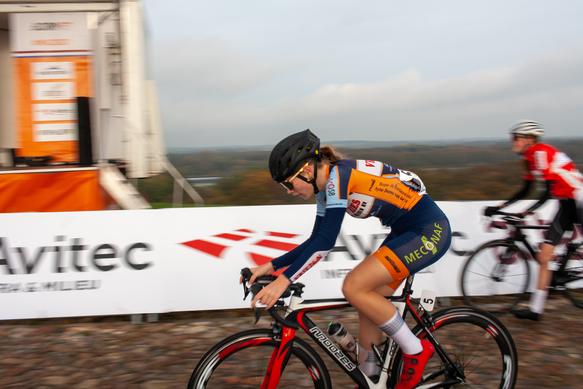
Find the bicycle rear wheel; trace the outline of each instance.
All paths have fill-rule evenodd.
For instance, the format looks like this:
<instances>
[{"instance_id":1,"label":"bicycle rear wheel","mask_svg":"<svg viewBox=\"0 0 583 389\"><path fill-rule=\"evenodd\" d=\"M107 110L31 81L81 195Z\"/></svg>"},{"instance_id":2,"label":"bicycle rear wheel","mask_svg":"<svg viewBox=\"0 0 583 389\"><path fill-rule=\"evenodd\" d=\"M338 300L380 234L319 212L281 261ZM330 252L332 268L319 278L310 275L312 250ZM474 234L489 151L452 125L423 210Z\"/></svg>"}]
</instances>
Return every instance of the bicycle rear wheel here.
<instances>
[{"instance_id":1,"label":"bicycle rear wheel","mask_svg":"<svg viewBox=\"0 0 583 389\"><path fill-rule=\"evenodd\" d=\"M491 314L479 309L468 307L453 307L437 312L433 317L435 324L431 331L443 349L465 376L465 382L459 382L454 368L441 357L437 349L425 367L421 384L443 384L439 387L473 388L488 389L501 388L508 389L513 388L516 381L518 364L517 352L511 335L502 323ZM403 355L399 349L392 367L392 384L395 385L399 378L403 363ZM427 334L421 327L417 326L412 330L418 337L427 339Z\"/></svg>"},{"instance_id":2,"label":"bicycle rear wheel","mask_svg":"<svg viewBox=\"0 0 583 389\"><path fill-rule=\"evenodd\" d=\"M197 365L192 374L187 389L244 388L260 388L264 379L273 351L278 349L281 341L273 338L272 330L260 329L241 332L225 339L209 350ZM305 342L298 338L294 338L292 353L281 376L278 388L304 388L331 389L331 384L329 374L322 360L314 350Z\"/></svg>"},{"instance_id":3,"label":"bicycle rear wheel","mask_svg":"<svg viewBox=\"0 0 583 389\"><path fill-rule=\"evenodd\" d=\"M583 244L580 244L568 259L565 268L566 277L565 282L565 292L569 299L578 307L583 309Z\"/></svg>"},{"instance_id":4,"label":"bicycle rear wheel","mask_svg":"<svg viewBox=\"0 0 583 389\"><path fill-rule=\"evenodd\" d=\"M487 243L480 247L467 261L462 272L461 287L464 299L468 305L493 312L510 310L517 304L524 295L530 282L530 268L525 253L514 244L501 240L496 240Z\"/></svg>"}]
</instances>

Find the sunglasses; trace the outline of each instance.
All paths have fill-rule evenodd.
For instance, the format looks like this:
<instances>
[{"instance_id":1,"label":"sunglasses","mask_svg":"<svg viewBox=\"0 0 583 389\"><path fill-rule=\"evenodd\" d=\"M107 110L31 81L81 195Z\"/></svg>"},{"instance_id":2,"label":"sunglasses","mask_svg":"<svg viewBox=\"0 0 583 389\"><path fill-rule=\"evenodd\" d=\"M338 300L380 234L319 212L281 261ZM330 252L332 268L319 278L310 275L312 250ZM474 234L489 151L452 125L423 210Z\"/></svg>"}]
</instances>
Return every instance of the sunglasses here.
<instances>
[{"instance_id":1,"label":"sunglasses","mask_svg":"<svg viewBox=\"0 0 583 389\"><path fill-rule=\"evenodd\" d=\"M520 135L517 134L514 134L512 138L512 141L517 141L519 139L526 139L529 137Z\"/></svg>"},{"instance_id":2,"label":"sunglasses","mask_svg":"<svg viewBox=\"0 0 583 389\"><path fill-rule=\"evenodd\" d=\"M297 177L302 180L306 182L308 182L308 181L305 177L301 176L298 174L302 173L305 167L308 166L309 162L307 162L307 163L303 165L301 169L300 169L291 177L280 183L282 186L288 190L294 190L292 180L296 178Z\"/></svg>"}]
</instances>

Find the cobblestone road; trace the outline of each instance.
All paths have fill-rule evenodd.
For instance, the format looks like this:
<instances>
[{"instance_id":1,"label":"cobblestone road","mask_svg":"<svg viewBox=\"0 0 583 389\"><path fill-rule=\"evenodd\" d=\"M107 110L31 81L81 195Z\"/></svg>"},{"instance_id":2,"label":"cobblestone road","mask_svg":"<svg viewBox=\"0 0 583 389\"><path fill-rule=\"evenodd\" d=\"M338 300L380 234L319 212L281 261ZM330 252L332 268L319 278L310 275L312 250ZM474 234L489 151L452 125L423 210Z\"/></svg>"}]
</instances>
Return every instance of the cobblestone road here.
<instances>
[{"instance_id":1,"label":"cobblestone road","mask_svg":"<svg viewBox=\"0 0 583 389\"><path fill-rule=\"evenodd\" d=\"M77 388L81 389L98 388L158 389L185 388L193 368L205 352L221 339L231 334L253 327L250 311L239 312L191 313L161 315L158 323L132 324L119 318L98 319L94 318L19 322L0 322L0 388ZM513 335L519 354L519 372L516 388L583 388L583 310L576 308L561 296L551 297L542 322L521 321L507 315L500 317ZM310 316L319 324L325 325L332 320L340 320L356 335L356 315L351 309ZM353 388L347 381L342 379L338 369L331 369L334 388ZM262 318L258 326L268 326L269 318ZM325 362L331 367L330 360L324 355Z\"/></svg>"}]
</instances>

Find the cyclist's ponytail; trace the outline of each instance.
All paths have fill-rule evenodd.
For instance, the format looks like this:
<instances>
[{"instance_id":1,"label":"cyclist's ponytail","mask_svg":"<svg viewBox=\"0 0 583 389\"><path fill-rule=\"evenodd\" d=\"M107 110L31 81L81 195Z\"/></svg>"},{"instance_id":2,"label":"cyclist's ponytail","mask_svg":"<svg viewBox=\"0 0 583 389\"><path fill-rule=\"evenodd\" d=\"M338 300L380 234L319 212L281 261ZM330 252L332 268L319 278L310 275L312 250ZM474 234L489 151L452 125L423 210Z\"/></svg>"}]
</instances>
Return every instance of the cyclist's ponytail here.
<instances>
[{"instance_id":1,"label":"cyclist's ponytail","mask_svg":"<svg viewBox=\"0 0 583 389\"><path fill-rule=\"evenodd\" d=\"M320 153L321 159L324 163L328 164L332 164L336 163L341 160L347 158L332 146L332 145L329 144L320 148Z\"/></svg>"}]
</instances>

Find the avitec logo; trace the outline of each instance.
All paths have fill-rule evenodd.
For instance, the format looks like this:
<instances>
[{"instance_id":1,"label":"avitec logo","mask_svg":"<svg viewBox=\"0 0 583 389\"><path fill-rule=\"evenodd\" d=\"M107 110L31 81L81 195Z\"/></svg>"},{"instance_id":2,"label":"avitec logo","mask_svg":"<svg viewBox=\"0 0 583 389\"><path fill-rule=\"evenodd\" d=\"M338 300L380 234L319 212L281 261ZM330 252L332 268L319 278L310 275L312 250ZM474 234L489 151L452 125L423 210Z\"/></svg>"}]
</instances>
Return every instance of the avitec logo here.
<instances>
[{"instance_id":1,"label":"avitec logo","mask_svg":"<svg viewBox=\"0 0 583 389\"><path fill-rule=\"evenodd\" d=\"M154 266L153 257L148 252L153 252L153 246L145 242L130 243L122 247L107 243L99 243L91 245L85 244L82 238L70 238L60 235L55 237L55 243L50 245L36 247L16 247L9 244L7 237L0 237L0 294L44 292L89 291L102 288L102 280L95 277L102 273L115 271L122 268L135 271L143 271ZM22 276L32 276L31 280L23 281Z\"/></svg>"},{"instance_id":2,"label":"avitec logo","mask_svg":"<svg viewBox=\"0 0 583 389\"><path fill-rule=\"evenodd\" d=\"M143 270L153 266L153 262L143 259L143 252L153 251L152 245L144 242L133 243L121 248L113 244L105 243L90 246L83 243L82 238L72 238L68 241L66 236L56 236L54 245L41 246L36 248L28 247L13 247L9 245L8 238L0 236L0 275L16 275L23 274L27 275L37 273L43 268L43 272L59 273L76 272L89 272L95 270L107 272L123 267L133 270Z\"/></svg>"},{"instance_id":3,"label":"avitec logo","mask_svg":"<svg viewBox=\"0 0 583 389\"><path fill-rule=\"evenodd\" d=\"M185 246L211 256L217 259L228 259L230 251L242 250L250 261L257 265L261 265L270 261L276 257L294 249L298 244L294 241L301 235L288 233L267 231L263 232L259 232L248 229L240 229L234 231L213 235L204 239L198 239L180 243ZM266 255L268 254L276 253L279 255Z\"/></svg>"}]
</instances>

